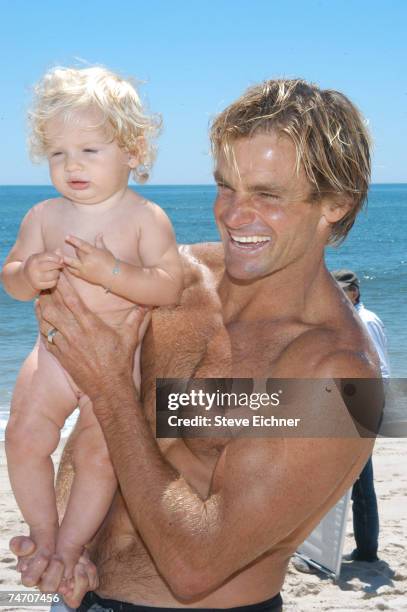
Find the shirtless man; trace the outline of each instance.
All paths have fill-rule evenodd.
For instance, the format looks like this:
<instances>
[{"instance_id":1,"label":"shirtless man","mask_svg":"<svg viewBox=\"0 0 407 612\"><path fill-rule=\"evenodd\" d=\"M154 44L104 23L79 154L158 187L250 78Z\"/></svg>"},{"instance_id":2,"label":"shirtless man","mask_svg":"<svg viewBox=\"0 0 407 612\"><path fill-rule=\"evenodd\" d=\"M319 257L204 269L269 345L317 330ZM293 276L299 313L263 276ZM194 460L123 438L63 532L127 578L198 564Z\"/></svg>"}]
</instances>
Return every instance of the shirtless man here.
<instances>
[{"instance_id":1,"label":"shirtless man","mask_svg":"<svg viewBox=\"0 0 407 612\"><path fill-rule=\"evenodd\" d=\"M144 606L172 608L230 608L249 605L252 610L281 610L280 592L290 556L328 510L355 480L371 452L373 441L355 436L335 437L335 411L322 412L303 397L297 410L331 432L331 438L154 439L155 379L169 377L296 377L300 378L379 377L377 357L351 306L324 266L324 245L345 237L367 194L370 166L368 137L359 111L341 94L298 81L267 81L249 90L215 120L211 132L218 188L214 211L223 243L182 247L186 288L179 308L155 311L143 344L141 400L131 380L131 356L137 343L137 313L131 313L120 331L111 329L87 309L63 277L55 295L40 298L41 331L45 336L51 327L59 330L49 348L90 398L104 434L121 489L89 553L99 575L98 585L94 565L84 558L75 569L75 591L64 595L68 605L77 606L90 588L98 593L87 594L80 609L119 609L119 602L130 602L129 611ZM55 591L63 573L58 559L44 558L39 565L37 579L47 566L40 588ZM25 555L32 554L33 544L22 536L11 541L25 582ZM60 478L63 490L69 482L69 451Z\"/></svg>"}]
</instances>

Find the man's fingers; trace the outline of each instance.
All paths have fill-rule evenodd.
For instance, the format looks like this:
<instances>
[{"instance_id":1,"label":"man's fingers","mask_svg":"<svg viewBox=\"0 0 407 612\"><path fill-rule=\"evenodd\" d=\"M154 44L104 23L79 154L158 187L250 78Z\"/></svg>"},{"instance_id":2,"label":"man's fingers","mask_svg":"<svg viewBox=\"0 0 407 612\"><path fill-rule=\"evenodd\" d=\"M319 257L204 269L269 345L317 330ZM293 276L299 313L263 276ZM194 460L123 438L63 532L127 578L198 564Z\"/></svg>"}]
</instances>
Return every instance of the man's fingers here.
<instances>
[{"instance_id":1,"label":"man's fingers","mask_svg":"<svg viewBox=\"0 0 407 612\"><path fill-rule=\"evenodd\" d=\"M135 340L139 338L139 332L147 325L150 318L149 312L152 310L147 307L142 306L138 306L133 309L130 312L127 316L123 324L122 328L126 336Z\"/></svg>"},{"instance_id":2,"label":"man's fingers","mask_svg":"<svg viewBox=\"0 0 407 612\"><path fill-rule=\"evenodd\" d=\"M66 275L63 272L60 276L55 294L55 299L61 299L71 314L73 314L78 323L85 327L88 327L89 316L90 312L83 302L75 289L68 280Z\"/></svg>"},{"instance_id":3,"label":"man's fingers","mask_svg":"<svg viewBox=\"0 0 407 612\"><path fill-rule=\"evenodd\" d=\"M25 536L15 536L10 540L9 545L11 552L18 557L22 557L33 554L36 547L34 542L29 537Z\"/></svg>"},{"instance_id":4,"label":"man's fingers","mask_svg":"<svg viewBox=\"0 0 407 612\"><path fill-rule=\"evenodd\" d=\"M99 585L99 580L97 570L95 565L90 561L88 551L85 549L82 556L80 557L79 562L83 565L88 577L89 585L89 590L95 590Z\"/></svg>"},{"instance_id":5,"label":"man's fingers","mask_svg":"<svg viewBox=\"0 0 407 612\"><path fill-rule=\"evenodd\" d=\"M52 593L57 592L63 577L64 569L64 565L61 559L53 557L50 562L46 570L41 577L41 581L39 585L40 590L45 593L47 592Z\"/></svg>"},{"instance_id":6,"label":"man's fingers","mask_svg":"<svg viewBox=\"0 0 407 612\"><path fill-rule=\"evenodd\" d=\"M72 317L71 313L58 293L58 291L54 291L51 295L44 294L39 296L40 314L43 320L48 323L51 327L62 328L66 319ZM59 285L62 275L61 274L58 285Z\"/></svg>"},{"instance_id":7,"label":"man's fingers","mask_svg":"<svg viewBox=\"0 0 407 612\"><path fill-rule=\"evenodd\" d=\"M70 607L75 608L79 607L86 592L90 590L90 586L87 573L83 564L79 563L75 566L74 573L74 583L72 591L68 594L64 594L64 600Z\"/></svg>"},{"instance_id":8,"label":"man's fingers","mask_svg":"<svg viewBox=\"0 0 407 612\"><path fill-rule=\"evenodd\" d=\"M42 575L48 566L50 559L49 555L46 555L42 553L38 553L36 556L29 560L29 564L27 570L22 572L21 580L23 585L27 587L32 587L38 584Z\"/></svg>"},{"instance_id":9,"label":"man's fingers","mask_svg":"<svg viewBox=\"0 0 407 612\"><path fill-rule=\"evenodd\" d=\"M83 240L74 236L69 235L65 237L65 241L69 244L70 244L80 251L87 254L91 253L94 248L90 243Z\"/></svg>"}]
</instances>

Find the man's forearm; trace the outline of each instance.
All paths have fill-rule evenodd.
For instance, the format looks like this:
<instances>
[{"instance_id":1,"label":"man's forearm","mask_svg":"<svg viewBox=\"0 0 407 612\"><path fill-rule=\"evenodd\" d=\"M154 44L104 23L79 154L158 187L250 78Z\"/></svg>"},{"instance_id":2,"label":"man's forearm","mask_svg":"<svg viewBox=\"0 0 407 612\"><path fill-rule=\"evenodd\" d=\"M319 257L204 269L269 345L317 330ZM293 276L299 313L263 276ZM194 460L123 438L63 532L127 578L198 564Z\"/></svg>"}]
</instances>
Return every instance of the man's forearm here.
<instances>
[{"instance_id":1,"label":"man's forearm","mask_svg":"<svg viewBox=\"0 0 407 612\"><path fill-rule=\"evenodd\" d=\"M39 292L34 289L29 283L24 272L24 262L20 261L15 261L6 264L3 268L1 276L2 278L3 285L8 294L17 299L23 301L29 301L35 298Z\"/></svg>"},{"instance_id":2,"label":"man's forearm","mask_svg":"<svg viewBox=\"0 0 407 612\"><path fill-rule=\"evenodd\" d=\"M123 381L119 388L115 384L93 401L94 411L102 427L124 499L134 526L139 531L159 570L175 592L184 592L188 576L200 576L201 585L205 584L204 567L209 569L212 539L209 527L210 522L206 504L199 496L165 459L160 451L142 411L136 392L129 381ZM191 590L195 592L197 587L192 578Z\"/></svg>"}]
</instances>

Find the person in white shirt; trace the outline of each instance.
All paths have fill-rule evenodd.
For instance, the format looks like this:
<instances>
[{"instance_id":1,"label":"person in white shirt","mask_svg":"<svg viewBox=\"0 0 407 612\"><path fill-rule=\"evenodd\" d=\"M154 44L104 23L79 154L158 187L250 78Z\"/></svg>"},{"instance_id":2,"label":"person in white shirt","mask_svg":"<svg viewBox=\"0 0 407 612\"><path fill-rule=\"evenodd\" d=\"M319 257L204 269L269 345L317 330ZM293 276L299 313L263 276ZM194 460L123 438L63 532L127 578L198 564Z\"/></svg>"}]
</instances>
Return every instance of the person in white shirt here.
<instances>
[{"instance_id":1,"label":"person in white shirt","mask_svg":"<svg viewBox=\"0 0 407 612\"><path fill-rule=\"evenodd\" d=\"M353 485L352 496L353 523L356 546L350 556L351 560L373 562L378 560L377 552L378 550L379 520L377 502L374 484L372 457L370 457L358 479ZM343 269L331 273L354 306L367 330L374 344L379 358L382 377L386 379L390 377L390 369L387 351L387 340L384 325L380 318L373 312L365 308L360 299L360 283L356 274L350 270Z\"/></svg>"}]
</instances>

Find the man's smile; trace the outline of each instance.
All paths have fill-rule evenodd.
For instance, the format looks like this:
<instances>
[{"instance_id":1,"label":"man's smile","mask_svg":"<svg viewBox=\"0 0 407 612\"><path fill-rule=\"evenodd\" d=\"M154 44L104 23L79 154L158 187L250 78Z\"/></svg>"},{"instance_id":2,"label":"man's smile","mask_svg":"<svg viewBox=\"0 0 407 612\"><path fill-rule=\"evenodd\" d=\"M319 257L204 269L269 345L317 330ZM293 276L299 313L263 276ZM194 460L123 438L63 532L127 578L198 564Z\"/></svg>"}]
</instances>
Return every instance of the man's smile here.
<instances>
[{"instance_id":1,"label":"man's smile","mask_svg":"<svg viewBox=\"0 0 407 612\"><path fill-rule=\"evenodd\" d=\"M267 245L272 240L270 236L258 235L238 235L228 232L232 245L240 249L253 251L254 250L259 250Z\"/></svg>"}]
</instances>

